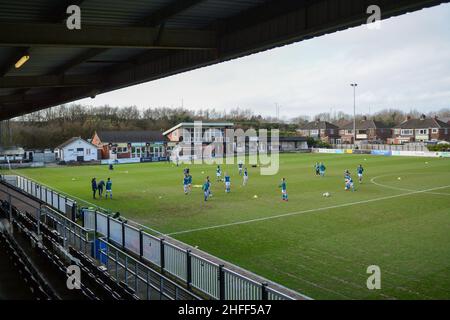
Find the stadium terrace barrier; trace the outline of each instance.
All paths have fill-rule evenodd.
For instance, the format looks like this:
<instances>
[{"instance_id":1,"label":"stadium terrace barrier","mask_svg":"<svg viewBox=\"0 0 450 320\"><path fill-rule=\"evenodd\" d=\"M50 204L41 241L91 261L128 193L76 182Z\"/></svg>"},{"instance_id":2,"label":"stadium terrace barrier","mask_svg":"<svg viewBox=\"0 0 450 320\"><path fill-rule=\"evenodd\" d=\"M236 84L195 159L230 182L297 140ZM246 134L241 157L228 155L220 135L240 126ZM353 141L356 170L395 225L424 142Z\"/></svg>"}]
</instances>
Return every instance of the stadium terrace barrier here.
<instances>
[{"instance_id":1,"label":"stadium terrace barrier","mask_svg":"<svg viewBox=\"0 0 450 320\"><path fill-rule=\"evenodd\" d=\"M193 253L188 249L183 249L160 238L150 234L132 225L118 219L114 219L110 214L99 209L83 208L78 209L82 217L80 226L67 217L67 212L72 213L77 207L76 202L68 197L21 176L2 176L3 181L42 201L48 209L44 210L46 219L56 222L56 230L63 235L70 245L86 253L86 242L91 243L92 251L88 253L96 258L110 270L117 281L122 281L132 286L138 295L148 297L152 296L152 288L157 285L140 272L143 267L149 268L145 263L160 271L162 275L166 274L179 283L210 299L231 300L243 299L248 300L293 300L293 298L272 288L268 284L258 282L225 267ZM171 298L182 298L187 292L175 291ZM168 277L157 284L168 286ZM148 285L145 296L139 285ZM55 215L57 211L63 213L65 217L59 214Z\"/></svg>"}]
</instances>

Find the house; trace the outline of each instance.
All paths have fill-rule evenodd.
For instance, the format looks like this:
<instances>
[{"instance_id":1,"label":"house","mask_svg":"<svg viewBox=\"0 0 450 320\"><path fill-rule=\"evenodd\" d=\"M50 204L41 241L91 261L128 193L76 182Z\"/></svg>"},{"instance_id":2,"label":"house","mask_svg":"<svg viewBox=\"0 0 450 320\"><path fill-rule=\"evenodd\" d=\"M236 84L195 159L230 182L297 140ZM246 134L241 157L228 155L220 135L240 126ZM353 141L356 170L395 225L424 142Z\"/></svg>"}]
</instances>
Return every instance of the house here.
<instances>
[{"instance_id":1,"label":"house","mask_svg":"<svg viewBox=\"0 0 450 320\"><path fill-rule=\"evenodd\" d=\"M113 160L122 159L148 159L152 161L161 161L167 158L166 150L167 138L159 131L139 130L141 131L103 131L95 132L91 140L94 145L100 150L101 159L109 159Z\"/></svg>"},{"instance_id":2,"label":"house","mask_svg":"<svg viewBox=\"0 0 450 320\"><path fill-rule=\"evenodd\" d=\"M360 120L356 121L356 142L375 141L385 141L391 137L391 128L381 122L367 119L367 117L364 117ZM339 132L341 139L341 143L355 143L354 139L354 135L353 131L354 125L353 120L340 128Z\"/></svg>"},{"instance_id":3,"label":"house","mask_svg":"<svg viewBox=\"0 0 450 320\"><path fill-rule=\"evenodd\" d=\"M234 123L226 122L202 122L186 122L180 123L164 132L163 134L169 140L168 145L168 150L172 150L177 145L181 142L191 144L196 144L201 143L203 147L214 141L223 143L222 148L224 149L213 151L224 154L227 147L226 135L226 129L234 129ZM237 149L234 145L232 149ZM183 156L191 156L186 154ZM192 149L192 154L195 152Z\"/></svg>"},{"instance_id":4,"label":"house","mask_svg":"<svg viewBox=\"0 0 450 320\"><path fill-rule=\"evenodd\" d=\"M193 142L191 143L196 143L200 142L204 143L211 142L213 138L217 141L224 141L225 134L227 129L233 129L234 125L233 123L225 122L210 123L202 122L183 122L169 129L162 134L167 137L170 142L179 142L183 141L186 143ZM201 124L201 128L199 127Z\"/></svg>"},{"instance_id":5,"label":"house","mask_svg":"<svg viewBox=\"0 0 450 320\"><path fill-rule=\"evenodd\" d=\"M56 155L57 153L57 157L60 161L71 162L75 162L93 161L98 160L97 151L97 146L79 137L74 137L59 145L55 150Z\"/></svg>"},{"instance_id":6,"label":"house","mask_svg":"<svg viewBox=\"0 0 450 320\"><path fill-rule=\"evenodd\" d=\"M400 144L414 142L423 142L443 140L450 141L450 124L440 120L436 117L428 118L423 114L419 119L413 119L409 117L402 123L394 127L392 137L388 142L392 144Z\"/></svg>"},{"instance_id":7,"label":"house","mask_svg":"<svg viewBox=\"0 0 450 320\"><path fill-rule=\"evenodd\" d=\"M300 135L304 137L308 137L328 143L334 144L335 143L339 143L340 136L339 135L339 127L329 122L325 121L316 120L308 123L300 127L297 131Z\"/></svg>"}]
</instances>

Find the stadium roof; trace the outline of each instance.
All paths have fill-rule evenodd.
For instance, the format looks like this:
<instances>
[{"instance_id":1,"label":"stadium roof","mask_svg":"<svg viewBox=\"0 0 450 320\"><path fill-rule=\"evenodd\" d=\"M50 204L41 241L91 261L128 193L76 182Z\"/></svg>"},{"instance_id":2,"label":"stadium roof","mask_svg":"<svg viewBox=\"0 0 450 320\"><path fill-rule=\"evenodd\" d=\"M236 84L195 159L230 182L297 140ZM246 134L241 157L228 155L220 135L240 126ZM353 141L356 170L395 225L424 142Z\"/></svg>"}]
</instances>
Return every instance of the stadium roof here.
<instances>
[{"instance_id":1,"label":"stadium roof","mask_svg":"<svg viewBox=\"0 0 450 320\"><path fill-rule=\"evenodd\" d=\"M450 124L435 118L428 118L422 117L418 119L411 119L407 120L396 126L393 128L410 129L418 129L439 128L450 128Z\"/></svg>"},{"instance_id":2,"label":"stadium roof","mask_svg":"<svg viewBox=\"0 0 450 320\"><path fill-rule=\"evenodd\" d=\"M128 143L151 142L161 142L167 140L165 136L159 131L155 131L144 130L140 131L102 131L96 132L99 138L102 143Z\"/></svg>"},{"instance_id":3,"label":"stadium roof","mask_svg":"<svg viewBox=\"0 0 450 320\"><path fill-rule=\"evenodd\" d=\"M0 121L24 114L136 84L146 82L178 73L329 33L366 23L368 18L367 5L379 4L383 19L443 3L450 0L379 0L375 1L335 0L158 0L151 1L139 0L130 1L118 0L34 0L30 1L0 1ZM78 5L81 9L81 30L69 30L65 23L68 5ZM15 69L15 64L24 56L29 56L29 60L20 67Z\"/></svg>"}]
</instances>

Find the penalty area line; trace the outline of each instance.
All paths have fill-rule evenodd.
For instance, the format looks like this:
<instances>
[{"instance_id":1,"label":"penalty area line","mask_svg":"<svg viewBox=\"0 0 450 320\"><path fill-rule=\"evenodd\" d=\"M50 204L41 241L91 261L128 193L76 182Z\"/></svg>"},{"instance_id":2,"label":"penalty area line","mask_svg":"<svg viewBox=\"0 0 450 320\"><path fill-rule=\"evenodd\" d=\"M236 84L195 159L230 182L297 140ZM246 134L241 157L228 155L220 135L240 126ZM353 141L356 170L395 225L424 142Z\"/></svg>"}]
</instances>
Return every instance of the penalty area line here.
<instances>
[{"instance_id":1,"label":"penalty area line","mask_svg":"<svg viewBox=\"0 0 450 320\"><path fill-rule=\"evenodd\" d=\"M292 212L278 215L258 218L240 221L212 226L197 228L186 230L169 233L166 235L170 236L202 231L227 227L264 221L269 220L282 218L302 214L311 213L350 206L374 202L392 199L417 194L430 192L431 191L445 189L450 187L450 185L427 189L409 192L395 195L382 197L371 199L347 203L331 206L319 208L305 210Z\"/></svg>"}]
</instances>

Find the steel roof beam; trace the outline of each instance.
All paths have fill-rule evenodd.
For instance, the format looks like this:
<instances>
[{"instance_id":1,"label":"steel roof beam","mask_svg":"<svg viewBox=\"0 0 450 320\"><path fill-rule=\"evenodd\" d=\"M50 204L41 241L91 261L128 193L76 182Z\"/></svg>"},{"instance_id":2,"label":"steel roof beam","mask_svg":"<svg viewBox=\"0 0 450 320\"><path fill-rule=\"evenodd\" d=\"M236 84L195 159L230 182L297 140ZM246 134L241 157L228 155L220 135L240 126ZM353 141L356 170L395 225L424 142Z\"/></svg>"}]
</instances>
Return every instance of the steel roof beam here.
<instances>
[{"instance_id":1,"label":"steel roof beam","mask_svg":"<svg viewBox=\"0 0 450 320\"><path fill-rule=\"evenodd\" d=\"M153 49L157 48L164 49L212 49L216 48L216 32L210 31L167 29L161 34L159 34L159 28L137 27L87 26L89 25L83 25L81 30L69 30L64 25L58 24L30 24L0 23L0 46L29 47L75 47L98 48L140 48ZM159 43L155 45L155 40L159 37Z\"/></svg>"},{"instance_id":2,"label":"steel roof beam","mask_svg":"<svg viewBox=\"0 0 450 320\"><path fill-rule=\"evenodd\" d=\"M34 88L57 87L66 87L87 86L91 86L100 85L102 79L100 76L92 75L76 75L64 76L49 75L45 76L12 76L4 77L0 78L0 88Z\"/></svg>"}]
</instances>

